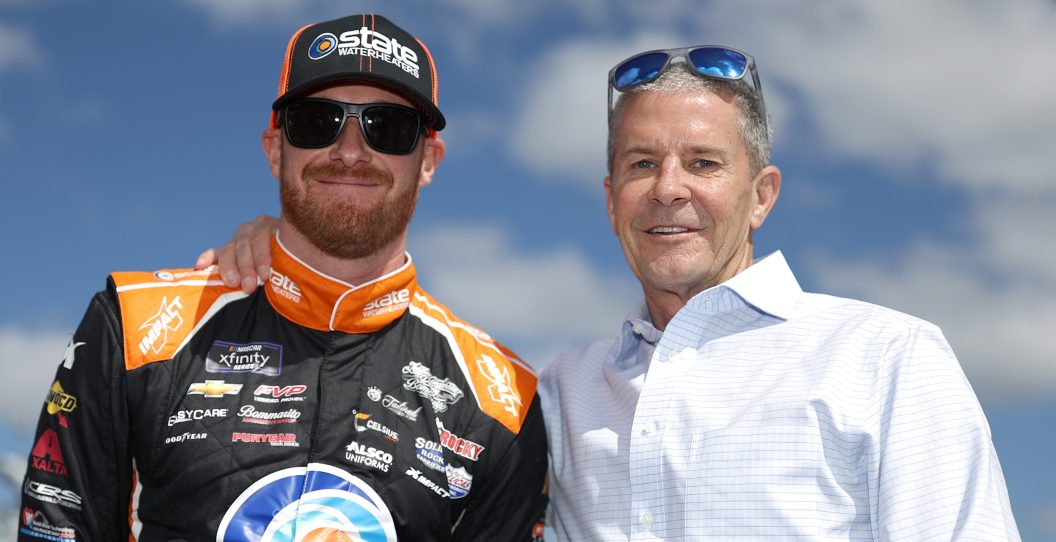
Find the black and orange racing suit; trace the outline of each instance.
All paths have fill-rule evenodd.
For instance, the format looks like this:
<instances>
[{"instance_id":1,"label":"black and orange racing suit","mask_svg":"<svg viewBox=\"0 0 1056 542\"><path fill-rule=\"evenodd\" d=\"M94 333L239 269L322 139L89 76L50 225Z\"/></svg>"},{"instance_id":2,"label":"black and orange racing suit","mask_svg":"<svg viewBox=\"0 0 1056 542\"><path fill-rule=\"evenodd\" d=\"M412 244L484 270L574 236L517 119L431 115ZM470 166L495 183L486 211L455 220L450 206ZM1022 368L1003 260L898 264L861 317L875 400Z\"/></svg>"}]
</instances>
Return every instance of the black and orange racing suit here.
<instances>
[{"instance_id":1,"label":"black and orange racing suit","mask_svg":"<svg viewBox=\"0 0 1056 542\"><path fill-rule=\"evenodd\" d=\"M59 366L42 411L22 491L19 540L163 541L306 540L422 541L429 540L513 541L530 539L545 508L546 438L532 370L482 331L457 318L418 287L412 263L358 288L318 273L290 254L276 238L272 244L274 266L268 282L251 296L224 286L215 272L184 270L111 274L107 289L94 297Z\"/></svg>"}]
</instances>

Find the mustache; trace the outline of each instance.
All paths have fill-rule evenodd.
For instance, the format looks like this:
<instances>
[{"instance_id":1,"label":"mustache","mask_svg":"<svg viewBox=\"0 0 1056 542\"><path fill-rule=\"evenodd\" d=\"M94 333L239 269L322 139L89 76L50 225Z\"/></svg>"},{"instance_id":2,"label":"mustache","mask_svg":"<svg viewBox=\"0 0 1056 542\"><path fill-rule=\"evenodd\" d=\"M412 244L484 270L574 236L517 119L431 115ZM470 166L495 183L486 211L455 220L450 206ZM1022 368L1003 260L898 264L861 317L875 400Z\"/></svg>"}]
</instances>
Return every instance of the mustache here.
<instances>
[{"instance_id":1,"label":"mustache","mask_svg":"<svg viewBox=\"0 0 1056 542\"><path fill-rule=\"evenodd\" d=\"M307 178L316 177L349 177L373 181L385 185L392 185L393 181L393 176L391 173L366 163L359 162L351 167L347 167L333 163L327 163L313 164L306 167L304 171L303 176Z\"/></svg>"}]
</instances>

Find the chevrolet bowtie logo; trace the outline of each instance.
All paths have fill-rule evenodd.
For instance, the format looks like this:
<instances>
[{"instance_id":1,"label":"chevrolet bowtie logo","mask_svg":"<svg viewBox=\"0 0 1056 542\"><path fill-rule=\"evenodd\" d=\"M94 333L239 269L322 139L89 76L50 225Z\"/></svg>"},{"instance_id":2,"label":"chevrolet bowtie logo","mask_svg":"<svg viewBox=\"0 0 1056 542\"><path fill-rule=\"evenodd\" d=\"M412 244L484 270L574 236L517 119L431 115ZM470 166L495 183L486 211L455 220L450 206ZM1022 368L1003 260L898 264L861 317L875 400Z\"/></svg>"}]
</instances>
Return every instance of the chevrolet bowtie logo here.
<instances>
[{"instance_id":1,"label":"chevrolet bowtie logo","mask_svg":"<svg viewBox=\"0 0 1056 542\"><path fill-rule=\"evenodd\" d=\"M239 393L243 386L242 384L228 384L221 380L207 380L203 383L193 383L188 390L188 395L198 394L207 397L221 397L229 394L234 395Z\"/></svg>"}]
</instances>

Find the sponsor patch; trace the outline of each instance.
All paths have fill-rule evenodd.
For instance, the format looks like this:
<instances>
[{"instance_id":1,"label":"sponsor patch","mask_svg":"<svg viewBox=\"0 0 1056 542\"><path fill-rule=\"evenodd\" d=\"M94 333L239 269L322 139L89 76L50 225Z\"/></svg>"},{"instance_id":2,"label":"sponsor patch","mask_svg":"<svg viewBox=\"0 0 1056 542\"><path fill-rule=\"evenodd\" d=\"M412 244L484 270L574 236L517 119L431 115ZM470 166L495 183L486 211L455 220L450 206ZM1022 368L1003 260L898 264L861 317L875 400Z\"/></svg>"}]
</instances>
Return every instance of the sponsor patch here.
<instances>
[{"instance_id":1,"label":"sponsor patch","mask_svg":"<svg viewBox=\"0 0 1056 542\"><path fill-rule=\"evenodd\" d=\"M434 492L435 493L443 498L449 498L450 494L448 490L442 487L438 484L424 475L421 471L413 468L408 468L405 474L406 474Z\"/></svg>"},{"instance_id":2,"label":"sponsor patch","mask_svg":"<svg viewBox=\"0 0 1056 542\"><path fill-rule=\"evenodd\" d=\"M179 311L183 309L180 296L176 296L170 303L167 298L163 296L158 312L146 320L137 330L146 330L146 334L140 341L138 347L142 354L147 354L148 352L159 353L168 341L168 333L177 331L181 327L183 320Z\"/></svg>"},{"instance_id":3,"label":"sponsor patch","mask_svg":"<svg viewBox=\"0 0 1056 542\"><path fill-rule=\"evenodd\" d=\"M292 433L261 434L257 433L236 432L232 434L231 442L254 443L265 443L273 446L294 447L298 447L297 435Z\"/></svg>"},{"instance_id":4,"label":"sponsor patch","mask_svg":"<svg viewBox=\"0 0 1056 542\"><path fill-rule=\"evenodd\" d=\"M357 432L364 432L368 430L372 430L381 433L387 439L395 443L399 441L399 436L397 432L380 423L375 420L371 419L371 414L363 412L356 412L354 418L354 424Z\"/></svg>"},{"instance_id":5,"label":"sponsor patch","mask_svg":"<svg viewBox=\"0 0 1056 542\"><path fill-rule=\"evenodd\" d=\"M256 388L254 392L254 401L271 403L286 402L302 402L306 399L301 396L307 389L306 385L298 385L293 385L281 386L261 385Z\"/></svg>"},{"instance_id":6,"label":"sponsor patch","mask_svg":"<svg viewBox=\"0 0 1056 542\"><path fill-rule=\"evenodd\" d=\"M369 302L363 309L363 316L364 318L386 313L403 310L409 305L410 299L410 292L407 288L398 291L389 292L382 296Z\"/></svg>"},{"instance_id":7,"label":"sponsor patch","mask_svg":"<svg viewBox=\"0 0 1056 542\"><path fill-rule=\"evenodd\" d=\"M178 424L198 420L202 420L208 418L218 418L227 417L228 413L228 409L221 409L205 409L179 410L168 418L168 426L171 427Z\"/></svg>"},{"instance_id":8,"label":"sponsor patch","mask_svg":"<svg viewBox=\"0 0 1056 542\"><path fill-rule=\"evenodd\" d=\"M201 395L211 398L220 398L226 395L236 395L242 390L243 384L229 384L222 380L207 380L202 383L194 383L190 385L187 395Z\"/></svg>"},{"instance_id":9,"label":"sponsor patch","mask_svg":"<svg viewBox=\"0 0 1056 542\"><path fill-rule=\"evenodd\" d=\"M217 373L253 373L271 376L281 375L282 355L282 346L277 344L261 342L241 344L215 340L206 358L205 366L206 372Z\"/></svg>"},{"instance_id":10,"label":"sponsor patch","mask_svg":"<svg viewBox=\"0 0 1056 542\"><path fill-rule=\"evenodd\" d=\"M294 409L290 409L277 412L271 412L259 411L252 405L243 405L240 409L238 415L242 417L242 422L265 425L273 425L291 423L296 423L301 415L301 411Z\"/></svg>"},{"instance_id":11,"label":"sponsor patch","mask_svg":"<svg viewBox=\"0 0 1056 542\"><path fill-rule=\"evenodd\" d=\"M404 382L403 387L408 390L416 392L422 397L430 401L434 410L438 412L445 412L450 404L455 403L464 396L463 392L447 378L441 379L431 374L430 368L415 361L410 361L408 365L404 366L401 370Z\"/></svg>"},{"instance_id":12,"label":"sponsor patch","mask_svg":"<svg viewBox=\"0 0 1056 542\"><path fill-rule=\"evenodd\" d=\"M436 424L439 432L441 445L460 456L461 456L476 462L480 454L484 451L485 447L472 441L459 437L448 430L444 428L443 424L439 418L436 418Z\"/></svg>"},{"instance_id":13,"label":"sponsor patch","mask_svg":"<svg viewBox=\"0 0 1056 542\"><path fill-rule=\"evenodd\" d=\"M65 465L58 437L53 429L48 428L42 434L35 444L31 452L31 459L33 468L41 471L64 476L69 475Z\"/></svg>"},{"instance_id":14,"label":"sponsor patch","mask_svg":"<svg viewBox=\"0 0 1056 542\"><path fill-rule=\"evenodd\" d=\"M68 427L68 422L65 414L71 413L77 407L77 397L66 393L57 379L53 383L46 397L45 403L47 412L58 417L59 424L64 427Z\"/></svg>"},{"instance_id":15,"label":"sponsor patch","mask_svg":"<svg viewBox=\"0 0 1056 542\"><path fill-rule=\"evenodd\" d=\"M26 507L22 511L20 533L30 536L47 540L67 542L76 542L77 535L73 527L53 525L47 518L42 511Z\"/></svg>"},{"instance_id":16,"label":"sponsor patch","mask_svg":"<svg viewBox=\"0 0 1056 542\"><path fill-rule=\"evenodd\" d=\"M387 473L393 462L393 456L389 453L370 446L363 445L353 440L346 448L346 459L350 462L363 465L380 470Z\"/></svg>"},{"instance_id":17,"label":"sponsor patch","mask_svg":"<svg viewBox=\"0 0 1056 542\"><path fill-rule=\"evenodd\" d=\"M216 268L210 267L202 270L187 271L183 271L175 273L168 271L158 271L153 274L157 279L165 281L173 281L182 280L190 278L202 278L210 276Z\"/></svg>"},{"instance_id":18,"label":"sponsor patch","mask_svg":"<svg viewBox=\"0 0 1056 542\"><path fill-rule=\"evenodd\" d=\"M468 473L464 467L457 468L447 465L446 471L449 487L450 499L459 499L465 497L469 493L471 486L473 477Z\"/></svg>"},{"instance_id":19,"label":"sponsor patch","mask_svg":"<svg viewBox=\"0 0 1056 542\"><path fill-rule=\"evenodd\" d=\"M62 366L67 369L73 369L75 358L75 352L77 348L86 344L85 342L74 342L72 337L65 350Z\"/></svg>"},{"instance_id":20,"label":"sponsor patch","mask_svg":"<svg viewBox=\"0 0 1056 542\"><path fill-rule=\"evenodd\" d=\"M381 390L376 387L372 386L368 388L367 393L368 398L376 402L381 400L382 394Z\"/></svg>"},{"instance_id":21,"label":"sponsor patch","mask_svg":"<svg viewBox=\"0 0 1056 542\"><path fill-rule=\"evenodd\" d=\"M82 500L80 496L71 490L48 484L37 482L27 478L24 485L24 494L41 502L57 504L63 507L79 511L82 509Z\"/></svg>"},{"instance_id":22,"label":"sponsor patch","mask_svg":"<svg viewBox=\"0 0 1056 542\"><path fill-rule=\"evenodd\" d=\"M492 358L486 355L482 355L481 359L477 360L478 367L491 384L488 388L489 394L493 401L505 405L504 410L515 416L518 416L522 405L522 401L518 393L511 385L508 367L499 367Z\"/></svg>"},{"instance_id":23,"label":"sponsor patch","mask_svg":"<svg viewBox=\"0 0 1056 542\"><path fill-rule=\"evenodd\" d=\"M198 440L203 440L207 438L207 433L202 433L184 432L184 433L166 438L164 442L166 444L180 443Z\"/></svg>"},{"instance_id":24,"label":"sponsor patch","mask_svg":"<svg viewBox=\"0 0 1056 542\"><path fill-rule=\"evenodd\" d=\"M271 269L269 281L273 292L296 303L300 302L302 294L300 288L289 277Z\"/></svg>"},{"instance_id":25,"label":"sponsor patch","mask_svg":"<svg viewBox=\"0 0 1056 542\"><path fill-rule=\"evenodd\" d=\"M376 59L396 66L417 79L419 75L418 55L413 49L402 44L395 38L390 38L384 34L363 26L358 29L342 32L336 42L336 47L340 56L355 55ZM334 44L334 35L330 33L324 33L316 38L309 49L309 59L318 60L328 55Z\"/></svg>"},{"instance_id":26,"label":"sponsor patch","mask_svg":"<svg viewBox=\"0 0 1056 542\"><path fill-rule=\"evenodd\" d=\"M416 453L417 458L428 468L441 472L445 472L445 462L440 443L428 440L422 437L416 437L415 441Z\"/></svg>"},{"instance_id":27,"label":"sponsor patch","mask_svg":"<svg viewBox=\"0 0 1056 542\"><path fill-rule=\"evenodd\" d=\"M381 402L383 406L400 416L412 421L417 421L418 414L422 409L421 405L418 409L411 410L407 403L389 395L385 395Z\"/></svg>"}]
</instances>

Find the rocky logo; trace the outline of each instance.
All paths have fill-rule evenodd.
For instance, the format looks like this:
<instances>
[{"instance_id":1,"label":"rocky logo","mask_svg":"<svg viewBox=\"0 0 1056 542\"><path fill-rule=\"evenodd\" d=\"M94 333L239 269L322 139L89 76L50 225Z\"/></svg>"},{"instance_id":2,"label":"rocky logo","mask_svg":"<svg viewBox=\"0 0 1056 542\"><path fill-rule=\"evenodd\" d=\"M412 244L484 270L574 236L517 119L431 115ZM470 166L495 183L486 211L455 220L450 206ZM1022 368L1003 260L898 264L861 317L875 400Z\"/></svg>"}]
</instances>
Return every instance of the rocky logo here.
<instances>
[{"instance_id":1,"label":"rocky logo","mask_svg":"<svg viewBox=\"0 0 1056 542\"><path fill-rule=\"evenodd\" d=\"M460 437L445 428L440 419L436 418L436 424L439 432L441 445L460 456L464 457L476 462L480 454L484 451L485 447L477 443Z\"/></svg>"},{"instance_id":2,"label":"rocky logo","mask_svg":"<svg viewBox=\"0 0 1056 542\"><path fill-rule=\"evenodd\" d=\"M281 374L282 356L282 346L266 342L242 344L215 340L206 358L205 366L206 372L217 373L253 373L274 376Z\"/></svg>"},{"instance_id":3,"label":"rocky logo","mask_svg":"<svg viewBox=\"0 0 1056 542\"><path fill-rule=\"evenodd\" d=\"M54 430L49 428L44 431L34 446L31 453L32 467L38 470L64 476L69 475L65 465L58 437Z\"/></svg>"},{"instance_id":4,"label":"rocky logo","mask_svg":"<svg viewBox=\"0 0 1056 542\"><path fill-rule=\"evenodd\" d=\"M404 366L401 370L404 382L403 387L409 391L413 391L431 402L433 409L438 412L445 412L450 404L457 402L464 396L463 392L447 378L441 379L432 374L430 368L415 361L410 361L408 365Z\"/></svg>"}]
</instances>

